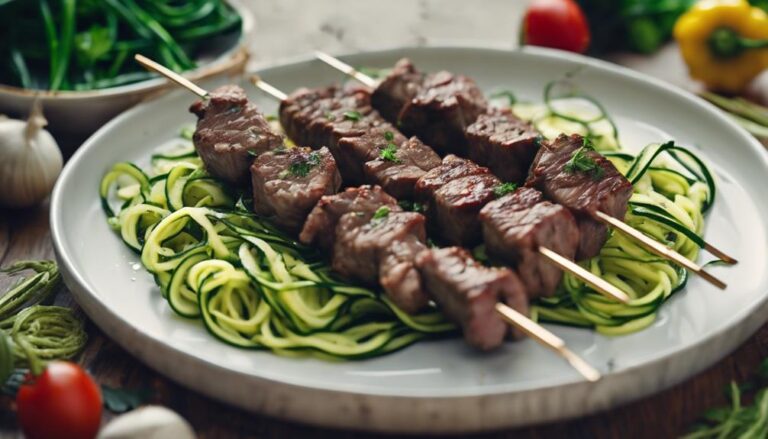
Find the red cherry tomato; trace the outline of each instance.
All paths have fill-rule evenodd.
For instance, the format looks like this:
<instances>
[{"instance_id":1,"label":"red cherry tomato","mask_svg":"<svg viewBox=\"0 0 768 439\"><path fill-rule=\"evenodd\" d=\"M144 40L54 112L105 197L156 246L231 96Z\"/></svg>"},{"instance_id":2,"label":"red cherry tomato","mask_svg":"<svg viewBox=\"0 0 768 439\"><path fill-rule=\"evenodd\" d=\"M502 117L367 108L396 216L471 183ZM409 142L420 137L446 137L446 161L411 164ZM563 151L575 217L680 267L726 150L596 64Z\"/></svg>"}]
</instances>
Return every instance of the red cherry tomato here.
<instances>
[{"instance_id":1,"label":"red cherry tomato","mask_svg":"<svg viewBox=\"0 0 768 439\"><path fill-rule=\"evenodd\" d=\"M525 15L523 23L523 43L527 44L560 49L579 53L583 53L587 50L590 40L590 33L586 18L579 6L572 0L532 0Z\"/></svg>"},{"instance_id":2,"label":"red cherry tomato","mask_svg":"<svg viewBox=\"0 0 768 439\"><path fill-rule=\"evenodd\" d=\"M88 374L74 363L59 361L49 363L43 373L38 376L32 376L19 388L17 396L18 417L26 439L93 439L98 432L101 420L102 402L99 388Z\"/></svg>"}]
</instances>

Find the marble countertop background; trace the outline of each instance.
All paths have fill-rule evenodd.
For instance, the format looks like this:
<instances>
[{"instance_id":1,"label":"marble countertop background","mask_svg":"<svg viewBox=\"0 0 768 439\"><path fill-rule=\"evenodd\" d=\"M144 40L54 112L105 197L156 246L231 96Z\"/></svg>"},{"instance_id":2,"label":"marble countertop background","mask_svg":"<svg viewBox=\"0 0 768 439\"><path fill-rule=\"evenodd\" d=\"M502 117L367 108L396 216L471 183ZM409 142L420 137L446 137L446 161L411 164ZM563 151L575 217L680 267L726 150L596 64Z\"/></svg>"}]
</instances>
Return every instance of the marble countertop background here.
<instances>
[{"instance_id":1,"label":"marble countertop background","mask_svg":"<svg viewBox=\"0 0 768 439\"><path fill-rule=\"evenodd\" d=\"M255 23L253 33L249 36L250 69L292 59L319 49L335 54L406 46L469 45L507 49L517 48L521 22L528 0L252 0L241 0L252 11ZM628 54L611 55L610 60L690 89L692 85L676 47L672 43L651 57Z\"/></svg>"},{"instance_id":2,"label":"marble countertop background","mask_svg":"<svg viewBox=\"0 0 768 439\"><path fill-rule=\"evenodd\" d=\"M254 13L255 27L250 46L254 63L259 64L276 62L319 49L337 53L416 45L473 44L511 49L517 46L519 22L528 1L522 0L484 0L480 1L452 0L251 0L245 2Z\"/></svg>"}]
</instances>

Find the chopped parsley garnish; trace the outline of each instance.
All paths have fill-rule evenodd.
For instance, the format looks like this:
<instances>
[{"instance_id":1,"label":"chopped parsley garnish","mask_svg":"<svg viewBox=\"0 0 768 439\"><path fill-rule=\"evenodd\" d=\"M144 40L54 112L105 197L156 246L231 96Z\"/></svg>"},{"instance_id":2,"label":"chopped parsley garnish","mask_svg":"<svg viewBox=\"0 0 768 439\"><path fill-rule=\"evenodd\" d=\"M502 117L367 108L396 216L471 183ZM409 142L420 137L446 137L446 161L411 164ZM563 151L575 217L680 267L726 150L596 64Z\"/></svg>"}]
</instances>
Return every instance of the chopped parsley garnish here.
<instances>
[{"instance_id":1,"label":"chopped parsley garnish","mask_svg":"<svg viewBox=\"0 0 768 439\"><path fill-rule=\"evenodd\" d=\"M397 150L397 146L393 143L388 143L386 147L380 151L379 157L384 160L390 161L396 163L400 161L396 156Z\"/></svg>"},{"instance_id":2,"label":"chopped parsley garnish","mask_svg":"<svg viewBox=\"0 0 768 439\"><path fill-rule=\"evenodd\" d=\"M389 207L385 206L380 206L375 212L372 218L372 220L379 220L385 218L389 215L390 211Z\"/></svg>"},{"instance_id":3,"label":"chopped parsley garnish","mask_svg":"<svg viewBox=\"0 0 768 439\"><path fill-rule=\"evenodd\" d=\"M598 180L602 178L605 171L594 159L586 153L594 150L587 138L584 138L583 145L576 151L568 162L564 165L564 171L570 173L581 172L591 174L593 179Z\"/></svg>"},{"instance_id":4,"label":"chopped parsley garnish","mask_svg":"<svg viewBox=\"0 0 768 439\"><path fill-rule=\"evenodd\" d=\"M288 170L288 175L291 175L299 177L304 177L308 175L311 169L315 166L319 164L320 158L317 152L312 152L306 156L302 157L290 164Z\"/></svg>"},{"instance_id":5,"label":"chopped parsley garnish","mask_svg":"<svg viewBox=\"0 0 768 439\"><path fill-rule=\"evenodd\" d=\"M421 203L408 200L401 200L397 203L403 210L421 213L425 212L425 206Z\"/></svg>"},{"instance_id":6,"label":"chopped parsley garnish","mask_svg":"<svg viewBox=\"0 0 768 439\"><path fill-rule=\"evenodd\" d=\"M489 259L487 255L486 248L484 244L482 244L473 248L472 253L473 257L478 261L485 264L489 261Z\"/></svg>"},{"instance_id":7,"label":"chopped parsley garnish","mask_svg":"<svg viewBox=\"0 0 768 439\"><path fill-rule=\"evenodd\" d=\"M512 192L517 188L517 184L509 182L501 184L494 188L494 194L499 198Z\"/></svg>"},{"instance_id":8,"label":"chopped parsley garnish","mask_svg":"<svg viewBox=\"0 0 768 439\"><path fill-rule=\"evenodd\" d=\"M359 121L361 119L362 115L357 111L348 111L343 114L345 120Z\"/></svg>"},{"instance_id":9,"label":"chopped parsley garnish","mask_svg":"<svg viewBox=\"0 0 768 439\"><path fill-rule=\"evenodd\" d=\"M392 142L394 139L394 133L390 131L386 131L384 134L384 138L389 142Z\"/></svg>"}]
</instances>

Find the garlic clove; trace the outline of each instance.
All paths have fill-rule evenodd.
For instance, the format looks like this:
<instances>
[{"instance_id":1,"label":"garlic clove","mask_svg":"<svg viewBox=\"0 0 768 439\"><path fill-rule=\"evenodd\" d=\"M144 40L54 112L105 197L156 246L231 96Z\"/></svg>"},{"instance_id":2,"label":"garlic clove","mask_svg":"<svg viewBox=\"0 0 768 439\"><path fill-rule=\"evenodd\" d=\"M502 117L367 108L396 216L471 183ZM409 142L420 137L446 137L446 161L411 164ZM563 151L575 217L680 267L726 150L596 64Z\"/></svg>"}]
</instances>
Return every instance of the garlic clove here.
<instances>
[{"instance_id":1,"label":"garlic clove","mask_svg":"<svg viewBox=\"0 0 768 439\"><path fill-rule=\"evenodd\" d=\"M38 203L48 196L63 166L63 159L57 143L51 134L44 128L47 122L43 115L40 102L37 98L33 104L28 122L0 117L0 206L16 208L30 207Z\"/></svg>"},{"instance_id":2,"label":"garlic clove","mask_svg":"<svg viewBox=\"0 0 768 439\"><path fill-rule=\"evenodd\" d=\"M162 439L166 438L183 439L195 439L196 435L188 422L177 413L165 407L151 405L139 408L115 418L104 427L98 435L96 439Z\"/></svg>"}]
</instances>

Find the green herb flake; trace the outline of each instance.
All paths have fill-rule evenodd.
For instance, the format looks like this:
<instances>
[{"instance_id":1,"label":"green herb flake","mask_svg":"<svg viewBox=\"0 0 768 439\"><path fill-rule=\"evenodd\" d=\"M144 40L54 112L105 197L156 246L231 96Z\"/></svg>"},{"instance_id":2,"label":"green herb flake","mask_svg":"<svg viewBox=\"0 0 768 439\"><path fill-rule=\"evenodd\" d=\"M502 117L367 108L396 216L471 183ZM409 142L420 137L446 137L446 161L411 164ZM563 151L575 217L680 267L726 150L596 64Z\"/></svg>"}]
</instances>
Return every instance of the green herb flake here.
<instances>
[{"instance_id":1,"label":"green herb flake","mask_svg":"<svg viewBox=\"0 0 768 439\"><path fill-rule=\"evenodd\" d=\"M517 184L509 182L501 184L494 188L494 194L499 198L504 196L516 190L517 188Z\"/></svg>"},{"instance_id":2,"label":"green herb flake","mask_svg":"<svg viewBox=\"0 0 768 439\"><path fill-rule=\"evenodd\" d=\"M487 264L489 260L489 259L486 252L486 248L484 244L482 244L473 248L472 252L473 258L482 263Z\"/></svg>"},{"instance_id":3,"label":"green herb flake","mask_svg":"<svg viewBox=\"0 0 768 439\"><path fill-rule=\"evenodd\" d=\"M247 154L253 157L258 157L258 152L254 150L247 150Z\"/></svg>"},{"instance_id":4,"label":"green herb flake","mask_svg":"<svg viewBox=\"0 0 768 439\"><path fill-rule=\"evenodd\" d=\"M330 112L325 112L324 115L324 117L330 121L335 121L335 116Z\"/></svg>"},{"instance_id":5,"label":"green herb flake","mask_svg":"<svg viewBox=\"0 0 768 439\"><path fill-rule=\"evenodd\" d=\"M586 137L585 136L582 146L576 151L568 162L564 165L564 171L570 173L581 172L590 174L594 180L598 180L602 178L605 171L597 162L594 158L590 157L587 153L594 150Z\"/></svg>"},{"instance_id":6,"label":"green herb flake","mask_svg":"<svg viewBox=\"0 0 768 439\"><path fill-rule=\"evenodd\" d=\"M401 200L397 203L403 210L408 211L419 213L423 213L426 209L424 204L408 200Z\"/></svg>"},{"instance_id":7,"label":"green herb flake","mask_svg":"<svg viewBox=\"0 0 768 439\"><path fill-rule=\"evenodd\" d=\"M390 208L386 206L382 206L377 209L372 218L372 220L379 220L385 218L389 215L390 211Z\"/></svg>"},{"instance_id":8,"label":"green herb flake","mask_svg":"<svg viewBox=\"0 0 768 439\"><path fill-rule=\"evenodd\" d=\"M312 168L320 163L320 157L317 152L313 152L308 155L301 157L290 165L288 169L288 174L294 176L299 177L303 177L307 176Z\"/></svg>"},{"instance_id":9,"label":"green herb flake","mask_svg":"<svg viewBox=\"0 0 768 439\"><path fill-rule=\"evenodd\" d=\"M343 113L344 118L345 120L358 121L361 119L362 115L357 111L348 111Z\"/></svg>"},{"instance_id":10,"label":"green herb flake","mask_svg":"<svg viewBox=\"0 0 768 439\"><path fill-rule=\"evenodd\" d=\"M388 142L392 142L394 139L394 133L391 131L387 131L384 133L384 137Z\"/></svg>"},{"instance_id":11,"label":"green herb flake","mask_svg":"<svg viewBox=\"0 0 768 439\"><path fill-rule=\"evenodd\" d=\"M397 157L397 146L393 143L389 143L385 148L380 151L379 157L384 160L389 161L396 163L399 163L400 161Z\"/></svg>"}]
</instances>

